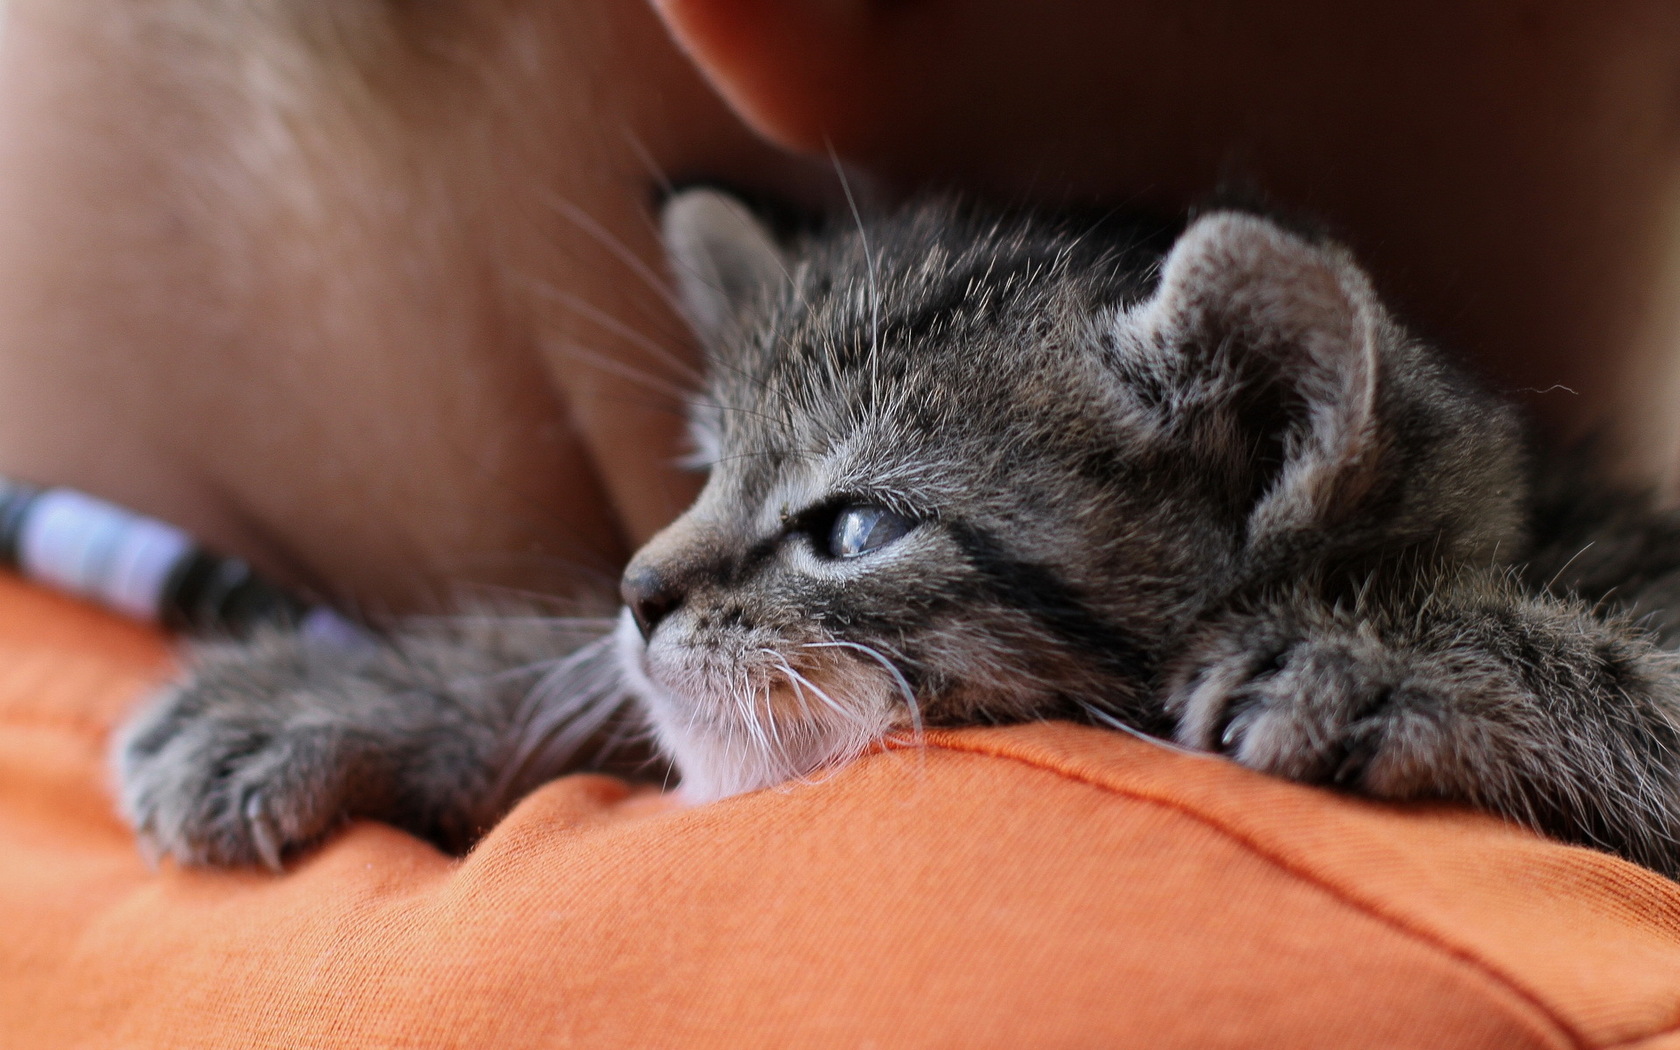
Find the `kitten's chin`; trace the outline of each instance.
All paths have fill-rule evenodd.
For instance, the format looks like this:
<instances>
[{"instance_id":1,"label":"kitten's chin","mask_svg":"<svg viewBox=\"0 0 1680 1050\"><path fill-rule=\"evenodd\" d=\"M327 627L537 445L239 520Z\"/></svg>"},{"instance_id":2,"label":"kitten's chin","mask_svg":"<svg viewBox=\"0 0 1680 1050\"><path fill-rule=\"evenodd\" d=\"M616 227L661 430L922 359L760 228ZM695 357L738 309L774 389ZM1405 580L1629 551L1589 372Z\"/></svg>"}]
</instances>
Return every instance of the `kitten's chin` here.
<instances>
[{"instance_id":1,"label":"kitten's chin","mask_svg":"<svg viewBox=\"0 0 1680 1050\"><path fill-rule=\"evenodd\" d=\"M892 729L884 710L878 724L862 719L834 727L814 721L783 722L772 731L763 726L697 717L700 702L722 705L718 698L687 698L676 694L651 679L646 672L644 641L627 610L621 614L616 633L619 655L626 683L640 701L666 755L673 761L680 775L679 797L687 804L701 804L798 780L806 780L861 754Z\"/></svg>"},{"instance_id":2,"label":"kitten's chin","mask_svg":"<svg viewBox=\"0 0 1680 1050\"><path fill-rule=\"evenodd\" d=\"M806 754L775 755L749 743L687 731L674 720L655 718L656 730L662 745L672 758L680 773L679 796L687 804L703 804L809 777L831 764L827 757L828 748L814 747Z\"/></svg>"}]
</instances>

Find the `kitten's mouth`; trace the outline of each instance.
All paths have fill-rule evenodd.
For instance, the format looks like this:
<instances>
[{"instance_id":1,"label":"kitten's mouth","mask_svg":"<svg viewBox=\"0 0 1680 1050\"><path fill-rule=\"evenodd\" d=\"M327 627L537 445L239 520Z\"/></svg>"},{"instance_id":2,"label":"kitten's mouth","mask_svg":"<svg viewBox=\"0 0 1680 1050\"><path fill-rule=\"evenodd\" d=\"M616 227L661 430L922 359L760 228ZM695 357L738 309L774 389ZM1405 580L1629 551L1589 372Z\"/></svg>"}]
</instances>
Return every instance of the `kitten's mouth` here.
<instances>
[{"instance_id":1,"label":"kitten's mouth","mask_svg":"<svg viewBox=\"0 0 1680 1050\"><path fill-rule=\"evenodd\" d=\"M734 663L660 653L650 659L649 648L626 613L617 632L622 664L630 687L641 699L655 730L680 771L684 796L696 801L706 801L803 778L859 755L885 735L905 726L899 679L856 654L852 643L830 642L805 643L789 654L765 647Z\"/></svg>"}]
</instances>

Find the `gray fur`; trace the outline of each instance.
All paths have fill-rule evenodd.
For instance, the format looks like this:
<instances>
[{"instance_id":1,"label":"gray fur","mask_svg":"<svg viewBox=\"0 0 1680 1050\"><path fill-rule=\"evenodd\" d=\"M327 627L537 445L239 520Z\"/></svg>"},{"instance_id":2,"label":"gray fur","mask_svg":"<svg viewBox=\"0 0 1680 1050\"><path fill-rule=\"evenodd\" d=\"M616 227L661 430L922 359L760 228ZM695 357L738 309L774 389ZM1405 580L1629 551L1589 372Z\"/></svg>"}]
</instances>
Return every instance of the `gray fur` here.
<instances>
[{"instance_id":1,"label":"gray fur","mask_svg":"<svg viewBox=\"0 0 1680 1050\"><path fill-rule=\"evenodd\" d=\"M601 761L599 744L626 719L626 690L696 801L818 774L887 736L925 727L1066 718L1131 727L1223 753L1252 768L1383 798L1457 800L1675 874L1680 685L1673 656L1629 616L1661 616L1680 603L1680 524L1631 496L1582 499L1584 471L1548 461L1534 493L1515 415L1393 322L1346 251L1246 214L1217 213L1195 220L1164 255L1144 232L985 212L938 200L783 245L735 202L704 189L675 197L663 222L679 290L710 356L710 386L695 409L696 438L711 474L695 505L639 553L625 573L616 676L605 673L600 642L533 701L533 665L569 653L567 640L481 618L479 631L401 630L379 651L327 654L292 635L207 651L195 676L144 715L118 746L127 813L158 846L191 862L274 862L348 814L380 817L459 847L540 779ZM912 528L858 557L833 557L829 532L848 507L882 508ZM1656 622L1666 644L1680 637L1679 619Z\"/></svg>"},{"instance_id":2,"label":"gray fur","mask_svg":"<svg viewBox=\"0 0 1680 1050\"><path fill-rule=\"evenodd\" d=\"M635 753L636 728L626 726L627 703L605 622L501 611L411 623L378 646L344 647L286 631L268 630L247 641L196 645L191 677L144 711L121 732L113 748L124 811L151 846L189 863L231 865L261 862L278 869L284 854L322 838L349 815L386 820L458 851L470 845L521 796L573 761L624 762Z\"/></svg>"}]
</instances>

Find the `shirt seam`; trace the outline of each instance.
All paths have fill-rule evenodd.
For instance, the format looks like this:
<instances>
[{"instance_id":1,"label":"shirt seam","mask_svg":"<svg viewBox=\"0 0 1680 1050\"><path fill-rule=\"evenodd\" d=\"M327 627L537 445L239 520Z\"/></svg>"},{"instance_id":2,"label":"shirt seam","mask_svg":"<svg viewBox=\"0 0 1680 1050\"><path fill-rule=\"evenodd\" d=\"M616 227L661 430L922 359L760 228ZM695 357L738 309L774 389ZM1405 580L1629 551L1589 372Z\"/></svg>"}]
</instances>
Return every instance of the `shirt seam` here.
<instances>
[{"instance_id":1,"label":"shirt seam","mask_svg":"<svg viewBox=\"0 0 1680 1050\"><path fill-rule=\"evenodd\" d=\"M1169 810L1209 828L1255 856L1372 919L1475 970L1533 1008L1573 1046L1584 1050L1597 1045L1607 1050L1654 1038L1674 1029L1650 1033L1612 1044L1595 1044L1564 1018L1539 994L1495 964L1468 949L1444 940L1431 931L1417 928L1400 917L1388 913L1274 851L1255 838L1209 814L1187 804L1114 784L1028 756L981 745L966 745L949 741L925 744L929 748L1014 762L1117 796Z\"/></svg>"}]
</instances>

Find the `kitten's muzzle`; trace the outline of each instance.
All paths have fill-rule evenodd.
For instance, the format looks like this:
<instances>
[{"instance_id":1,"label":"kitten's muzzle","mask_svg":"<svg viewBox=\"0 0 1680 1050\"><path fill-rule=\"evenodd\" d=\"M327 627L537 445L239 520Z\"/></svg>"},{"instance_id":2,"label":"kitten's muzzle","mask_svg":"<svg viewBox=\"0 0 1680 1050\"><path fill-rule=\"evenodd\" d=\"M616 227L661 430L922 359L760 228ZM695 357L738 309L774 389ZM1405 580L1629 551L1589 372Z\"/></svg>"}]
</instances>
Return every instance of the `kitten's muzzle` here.
<instances>
[{"instance_id":1,"label":"kitten's muzzle","mask_svg":"<svg viewBox=\"0 0 1680 1050\"><path fill-rule=\"evenodd\" d=\"M686 591L667 576L651 566L632 564L621 579L621 600L630 611L644 641L650 640L659 623L682 604Z\"/></svg>"}]
</instances>

